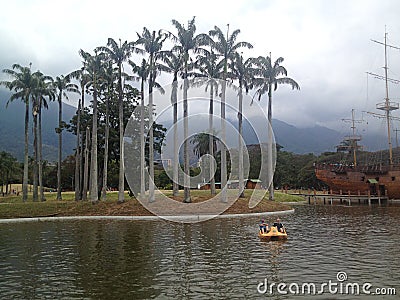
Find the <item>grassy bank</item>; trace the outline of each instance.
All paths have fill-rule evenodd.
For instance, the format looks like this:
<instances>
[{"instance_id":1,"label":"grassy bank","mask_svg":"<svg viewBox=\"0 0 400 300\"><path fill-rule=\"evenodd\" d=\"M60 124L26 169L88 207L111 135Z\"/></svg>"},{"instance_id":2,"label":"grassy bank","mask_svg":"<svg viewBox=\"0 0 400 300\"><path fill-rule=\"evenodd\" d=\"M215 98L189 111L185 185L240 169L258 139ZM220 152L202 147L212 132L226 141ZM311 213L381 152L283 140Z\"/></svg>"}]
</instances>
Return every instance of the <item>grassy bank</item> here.
<instances>
[{"instance_id":1,"label":"grassy bank","mask_svg":"<svg viewBox=\"0 0 400 300\"><path fill-rule=\"evenodd\" d=\"M89 201L74 201L74 192L66 192L62 194L63 201L56 201L56 193L46 193L46 202L33 202L30 194L27 202L23 204L21 196L16 196L0 197L0 218L16 218L33 217L56 216L75 216L114 215L118 216L125 215L153 215L148 211L135 198L131 198L126 194L126 201L121 204L117 204L118 192L111 192L107 194L107 200L93 204ZM251 191L246 191L245 198L240 198L230 207L223 213L248 213L281 211L292 208L283 202L290 202L303 201L302 197L277 192L275 195L276 201L268 201L268 193L261 202L255 207L251 209L248 206ZM204 191L192 190L192 202L201 202L210 199L209 191ZM165 194L171 198L171 192L166 190ZM175 201L181 201L181 197L177 197Z\"/></svg>"}]
</instances>

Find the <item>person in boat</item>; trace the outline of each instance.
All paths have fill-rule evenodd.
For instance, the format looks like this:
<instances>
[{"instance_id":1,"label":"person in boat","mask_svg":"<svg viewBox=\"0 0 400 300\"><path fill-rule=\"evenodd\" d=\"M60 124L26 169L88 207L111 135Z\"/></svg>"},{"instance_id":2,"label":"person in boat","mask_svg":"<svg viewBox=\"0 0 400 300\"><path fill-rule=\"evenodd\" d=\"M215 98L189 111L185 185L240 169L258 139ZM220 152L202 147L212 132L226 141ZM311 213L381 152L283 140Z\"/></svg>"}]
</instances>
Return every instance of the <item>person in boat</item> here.
<instances>
[{"instance_id":1,"label":"person in boat","mask_svg":"<svg viewBox=\"0 0 400 300\"><path fill-rule=\"evenodd\" d=\"M284 231L284 227L282 223L281 222L280 218L277 218L276 222L272 225L278 228L277 229L278 231L283 233Z\"/></svg>"},{"instance_id":2,"label":"person in boat","mask_svg":"<svg viewBox=\"0 0 400 300\"><path fill-rule=\"evenodd\" d=\"M268 224L264 222L266 221L263 219L262 219L259 226L260 228L261 233L265 233L269 231Z\"/></svg>"}]
</instances>

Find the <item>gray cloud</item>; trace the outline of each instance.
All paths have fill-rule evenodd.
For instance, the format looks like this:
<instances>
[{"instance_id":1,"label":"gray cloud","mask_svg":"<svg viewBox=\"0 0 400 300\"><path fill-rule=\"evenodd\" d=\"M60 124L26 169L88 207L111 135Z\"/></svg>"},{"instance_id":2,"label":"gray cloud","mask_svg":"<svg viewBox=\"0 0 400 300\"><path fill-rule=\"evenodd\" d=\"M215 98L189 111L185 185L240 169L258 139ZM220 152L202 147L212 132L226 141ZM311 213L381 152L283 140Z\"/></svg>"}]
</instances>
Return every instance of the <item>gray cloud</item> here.
<instances>
[{"instance_id":1,"label":"gray cloud","mask_svg":"<svg viewBox=\"0 0 400 300\"><path fill-rule=\"evenodd\" d=\"M274 95L274 117L298 126L312 126L316 124L339 128L340 119L349 115L351 109L374 110L375 103L383 99L384 86L381 81L370 78L368 85L368 101L365 71L383 74L383 48L371 42L370 38L382 41L386 24L391 43L400 45L400 20L397 15L400 10L400 2L395 0L320 1L316 0L284 1L241 1L231 2L207 0L194 5L179 1L144 1L138 2L117 0L112 2L106 1L28 1L18 0L4 2L0 14L0 68L9 68L14 62L26 65L32 62L34 68L54 76L69 72L80 67L79 49L91 50L95 47L106 43L108 37L136 40L136 32L141 32L143 26L153 29L162 28L172 30L171 18L185 22L195 14L199 32L205 32L217 25L224 30L228 22L231 29L241 28L239 39L251 42L255 48L244 53L251 56L266 55L271 51L273 59L281 56L285 58L284 65L289 70L289 75L301 84L301 91L292 91L286 87L280 87ZM391 51L389 55L391 65L390 76L399 78L400 53ZM399 87L390 87L393 98L400 98ZM171 79L164 76L162 80L168 84ZM268 99L263 99L261 105L265 107Z\"/></svg>"}]
</instances>

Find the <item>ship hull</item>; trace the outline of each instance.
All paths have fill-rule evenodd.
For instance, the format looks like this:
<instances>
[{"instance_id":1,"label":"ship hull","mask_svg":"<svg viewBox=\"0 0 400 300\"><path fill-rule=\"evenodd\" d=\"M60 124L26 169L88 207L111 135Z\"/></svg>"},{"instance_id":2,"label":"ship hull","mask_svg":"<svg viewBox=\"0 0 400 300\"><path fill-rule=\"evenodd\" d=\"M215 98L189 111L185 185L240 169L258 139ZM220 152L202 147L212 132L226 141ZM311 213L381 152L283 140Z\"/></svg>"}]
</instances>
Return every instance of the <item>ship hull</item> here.
<instances>
[{"instance_id":1,"label":"ship hull","mask_svg":"<svg viewBox=\"0 0 400 300\"><path fill-rule=\"evenodd\" d=\"M400 168L393 168L386 170L379 169L375 170L363 171L362 168L357 169L349 167L350 168L338 170L338 168L330 167L326 166L320 167L317 166L315 172L317 178L327 184L334 193L342 193L346 194L349 193L353 195L368 195L366 194L375 195L386 196L390 199L400 199Z\"/></svg>"}]
</instances>

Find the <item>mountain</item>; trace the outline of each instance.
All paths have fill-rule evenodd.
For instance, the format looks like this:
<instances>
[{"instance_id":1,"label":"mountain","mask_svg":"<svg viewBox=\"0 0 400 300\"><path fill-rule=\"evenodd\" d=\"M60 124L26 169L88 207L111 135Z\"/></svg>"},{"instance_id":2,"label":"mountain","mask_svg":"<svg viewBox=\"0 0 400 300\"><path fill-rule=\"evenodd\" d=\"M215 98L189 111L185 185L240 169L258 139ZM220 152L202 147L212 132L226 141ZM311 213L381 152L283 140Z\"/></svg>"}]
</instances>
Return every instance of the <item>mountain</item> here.
<instances>
[{"instance_id":1,"label":"mountain","mask_svg":"<svg viewBox=\"0 0 400 300\"><path fill-rule=\"evenodd\" d=\"M283 150L300 154L310 153L319 154L326 151L336 151L335 146L339 144L345 134L322 126L317 126L306 128L299 128L282 121L275 119L273 121L273 128L276 141L279 145L283 146ZM9 99L9 92L4 90L0 90L0 151L5 151L9 152L22 161L23 157L24 141L24 120L25 106L21 101L17 100L11 103L6 107L7 100ZM49 104L49 109L44 111L42 119L43 151L43 158L52 162L57 160L58 137L54 129L58 126L58 105L55 101ZM367 134L363 136L362 143L367 151L373 151L387 148L387 142L384 134L380 135ZM73 154L76 141L75 136L68 132L63 131L63 157ZM249 121L244 120L243 125L243 135L247 145L259 143ZM76 108L63 102L63 121L68 122L76 112ZM191 120L192 124L199 126L198 128L204 128L204 120L198 120L198 124L194 124L197 120ZM252 119L251 123L265 124L265 119ZM30 146L30 155L32 155L32 146L33 140L31 128L29 140ZM162 124L168 129L173 123L169 121ZM237 129L237 119L229 121L234 125ZM30 113L30 126L32 126L32 116ZM227 136L227 139L237 137Z\"/></svg>"},{"instance_id":2,"label":"mountain","mask_svg":"<svg viewBox=\"0 0 400 300\"><path fill-rule=\"evenodd\" d=\"M6 108L6 104L10 96L9 92L0 89L0 151L5 151L9 152L21 161L23 160L24 142L24 128L25 104L18 100L11 102ZM53 162L57 160L58 150L58 136L55 131L55 128L58 127L58 102L50 102L48 110L43 110L42 121L43 159ZM72 154L76 141L75 136L68 132L63 131L63 157ZM76 108L63 102L63 120L68 122L76 112ZM29 119L29 123L30 127L29 132L29 155L32 155L33 144L32 125L32 115L30 112Z\"/></svg>"}]
</instances>

